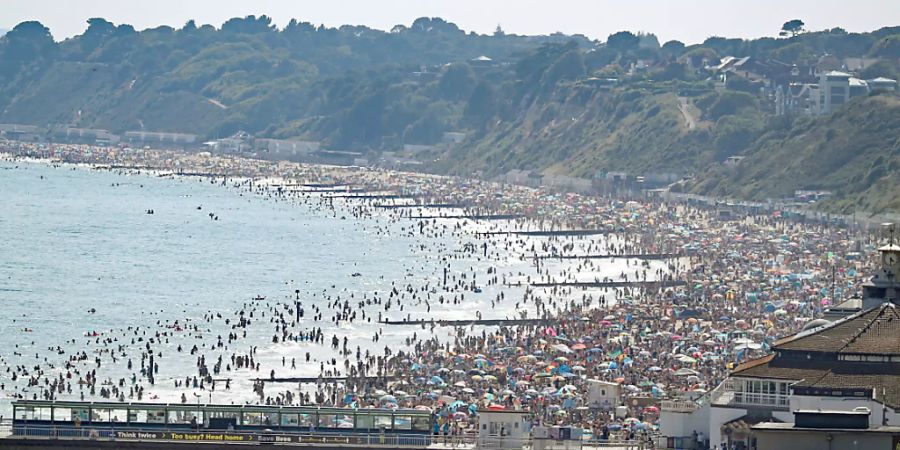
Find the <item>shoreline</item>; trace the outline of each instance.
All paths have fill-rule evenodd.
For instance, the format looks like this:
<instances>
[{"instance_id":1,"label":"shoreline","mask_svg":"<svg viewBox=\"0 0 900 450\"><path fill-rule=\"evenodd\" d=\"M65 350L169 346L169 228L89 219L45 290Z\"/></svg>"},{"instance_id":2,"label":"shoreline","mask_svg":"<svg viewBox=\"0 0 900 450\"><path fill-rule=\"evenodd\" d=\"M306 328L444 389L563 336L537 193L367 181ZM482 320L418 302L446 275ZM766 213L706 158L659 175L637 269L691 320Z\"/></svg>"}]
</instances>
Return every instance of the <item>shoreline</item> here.
<instances>
[{"instance_id":1,"label":"shoreline","mask_svg":"<svg viewBox=\"0 0 900 450\"><path fill-rule=\"evenodd\" d=\"M716 318L736 316L751 324L773 323L753 341L762 344L800 328L794 318L820 315L819 298L807 292L795 307L782 297L799 293L794 288L780 292L760 287L774 276L750 269L760 264L803 274L808 284L829 285L828 260L820 257L822 246L840 254L849 252L848 231L815 224L796 224L772 217L750 216L738 221L719 221L707 210L655 202L630 202L454 178L351 168L338 168L166 153L162 163L142 164L141 169L76 166L119 173L145 173L149 176L204 180L264 199L300 204L334 216L417 236L434 248L428 257L464 258L474 269L451 267L455 287L442 282L440 270L419 282L398 273L396 279L407 286L390 297L422 306L444 291L461 305L484 289L511 311L519 310L519 303L536 307L537 317L553 325L524 324L497 328L448 327L449 335L439 339L432 322L448 319L427 311L417 326L404 326L407 343L378 357L377 371L362 366L358 376L381 374L401 377L399 382L385 386L349 381L340 386L314 386L315 404L347 404L337 397L350 394L360 404L382 404L374 392L395 390L403 384L416 387L417 394L399 400L402 406L425 406L441 411L441 395L430 399L427 382L434 367L447 368L441 394L484 405L496 402L514 408L528 408L545 419L571 422L606 420L601 413L558 415L550 406L560 406L568 396L557 398L528 386L540 386L558 377L578 386L576 406L588 401L587 379L617 382L628 390L627 398L648 398L650 403L674 396L681 389L714 387L736 355L730 338L718 341L706 351L716 358L687 356L680 342L684 338L702 348L725 324ZM425 203L469 205L468 214L520 214L516 219L494 222L455 217L418 219L405 208L384 208L385 199L358 199L329 195L328 191L302 191L308 183L411 195ZM645 281L680 282L664 288L589 288L585 285ZM171 173L172 165L191 170L215 168L238 176L190 177ZM853 289L859 284L859 263L841 262L841 279ZM758 297L765 292L768 304L786 305L793 317L777 315L746 299ZM497 380L474 379L467 374L477 352L489 363L475 367ZM691 254L674 260L637 260L636 254ZM697 372L697 380L688 384L671 374L681 367ZM738 360L764 353L762 348L737 354ZM343 305L330 310L343 316L357 309ZM519 289L520 298L503 298L508 289ZM287 326L281 307L269 311ZM647 375L650 366L663 368L658 375ZM560 364L562 357L574 358L578 364ZM455 208L433 208L436 213L455 212ZM741 270L742 276L730 275L730 265ZM297 397L279 392L278 401ZM455 242L455 250L436 243ZM595 235L577 230L606 230ZM814 255L801 252L807 248L818 249ZM585 348L599 349L597 358ZM545 370L551 377L534 377ZM414 332L423 336L409 340Z\"/></svg>"}]
</instances>

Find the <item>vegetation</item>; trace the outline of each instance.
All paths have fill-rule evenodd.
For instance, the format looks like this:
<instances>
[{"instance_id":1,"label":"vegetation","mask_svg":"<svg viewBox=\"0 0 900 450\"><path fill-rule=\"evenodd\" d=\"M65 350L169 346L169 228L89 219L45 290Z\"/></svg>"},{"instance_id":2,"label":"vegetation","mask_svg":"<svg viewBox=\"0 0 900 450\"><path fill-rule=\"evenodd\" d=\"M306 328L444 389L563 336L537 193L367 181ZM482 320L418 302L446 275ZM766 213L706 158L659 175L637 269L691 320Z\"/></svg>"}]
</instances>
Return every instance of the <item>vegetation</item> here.
<instances>
[{"instance_id":1,"label":"vegetation","mask_svg":"<svg viewBox=\"0 0 900 450\"><path fill-rule=\"evenodd\" d=\"M786 37L748 40L713 37L696 46L670 40L661 45L655 35L616 32L600 43L578 35L518 36L498 30L491 35L468 33L439 18L421 18L386 32L359 26L323 27L296 20L277 30L267 16L228 19L219 29L190 21L178 29L166 26L140 31L95 17L82 35L57 43L40 22L22 22L0 40L0 123L61 124L122 132L137 129L196 133L206 138L224 137L241 130L263 137L314 139L333 149L376 153L401 148L403 144L437 144L448 130L466 132L465 143L430 153L426 169L448 173L499 175L516 168L587 177L605 170L623 170L633 174L694 174L697 181L690 190L747 197L788 196L796 189L829 188L841 194L824 207L846 210L866 194L875 196L864 207L900 209L895 200L877 200L877 192L898 192L888 179L897 179L897 99L878 96L858 100L832 116L818 118L774 116L770 98L759 95L767 81L730 73L723 87L703 66L726 56L747 57L801 67L813 66L823 56L880 58L860 76L895 78L900 72L900 26L866 33L849 33L841 29L807 32L801 20L790 20L782 29ZM747 156L736 172L722 168L722 160L735 155ZM849 158L840 149L853 149Z\"/></svg>"}]
</instances>

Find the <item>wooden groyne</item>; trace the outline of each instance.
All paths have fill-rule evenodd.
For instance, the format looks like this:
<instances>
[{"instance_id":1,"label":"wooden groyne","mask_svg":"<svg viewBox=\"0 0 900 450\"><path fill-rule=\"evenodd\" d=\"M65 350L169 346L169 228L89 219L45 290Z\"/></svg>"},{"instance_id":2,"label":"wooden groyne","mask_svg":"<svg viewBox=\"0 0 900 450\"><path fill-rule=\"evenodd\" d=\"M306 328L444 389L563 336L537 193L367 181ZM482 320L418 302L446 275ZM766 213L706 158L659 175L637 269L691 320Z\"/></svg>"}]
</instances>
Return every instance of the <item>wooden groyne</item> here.
<instances>
[{"instance_id":1,"label":"wooden groyne","mask_svg":"<svg viewBox=\"0 0 900 450\"><path fill-rule=\"evenodd\" d=\"M604 235L613 233L612 231L606 230L537 230L535 231L495 231L479 232L475 235L509 235L532 236L579 236Z\"/></svg>"},{"instance_id":2,"label":"wooden groyne","mask_svg":"<svg viewBox=\"0 0 900 450\"><path fill-rule=\"evenodd\" d=\"M371 192L367 189L363 188L341 187L330 187L326 188L309 188L299 189L293 190L293 192L310 193L321 193L325 194L332 193L360 193Z\"/></svg>"},{"instance_id":3,"label":"wooden groyne","mask_svg":"<svg viewBox=\"0 0 900 450\"><path fill-rule=\"evenodd\" d=\"M417 208L433 208L437 209L454 208L462 208L466 206L458 203L445 203L425 204L417 203L415 204L376 204L371 206L375 208L390 209Z\"/></svg>"},{"instance_id":4,"label":"wooden groyne","mask_svg":"<svg viewBox=\"0 0 900 450\"><path fill-rule=\"evenodd\" d=\"M571 281L549 282L515 283L506 283L505 286L514 287L519 286L542 287L577 287L586 288L590 287L601 288L645 287L654 288L660 288L684 286L687 282L680 280L668 280L666 281L593 281L583 282Z\"/></svg>"},{"instance_id":5,"label":"wooden groyne","mask_svg":"<svg viewBox=\"0 0 900 450\"><path fill-rule=\"evenodd\" d=\"M404 194L358 194L349 193L346 195L323 195L322 198L352 199L366 200L383 199L409 199L414 198L413 196Z\"/></svg>"},{"instance_id":6,"label":"wooden groyne","mask_svg":"<svg viewBox=\"0 0 900 450\"><path fill-rule=\"evenodd\" d=\"M433 215L411 216L407 218L422 220L445 219L458 219L462 220L466 219L471 220L513 220L523 216L510 214L495 214L473 215L465 215ZM483 233L475 233L479 235Z\"/></svg>"},{"instance_id":7,"label":"wooden groyne","mask_svg":"<svg viewBox=\"0 0 900 450\"><path fill-rule=\"evenodd\" d=\"M484 319L462 320L444 320L422 319L420 320L404 320L400 321L388 320L384 320L378 323L388 325L414 325L419 326L424 325L447 326L453 326L453 327L478 325L487 326L505 326L528 325L543 325L551 323L549 319Z\"/></svg>"},{"instance_id":8,"label":"wooden groyne","mask_svg":"<svg viewBox=\"0 0 900 450\"><path fill-rule=\"evenodd\" d=\"M349 377L345 376L319 377L286 377L264 378L257 378L253 380L257 382L282 383L303 383L307 384L312 383L333 383L351 381L380 380L389 380L398 379L399 377L392 375L388 375L386 376L361 376Z\"/></svg>"},{"instance_id":9,"label":"wooden groyne","mask_svg":"<svg viewBox=\"0 0 900 450\"><path fill-rule=\"evenodd\" d=\"M568 259L630 259L653 260L662 260L678 258L684 256L683 254L669 253L634 253L630 254L598 254L576 255L539 255L534 258L543 260L552 259L561 260Z\"/></svg>"}]
</instances>

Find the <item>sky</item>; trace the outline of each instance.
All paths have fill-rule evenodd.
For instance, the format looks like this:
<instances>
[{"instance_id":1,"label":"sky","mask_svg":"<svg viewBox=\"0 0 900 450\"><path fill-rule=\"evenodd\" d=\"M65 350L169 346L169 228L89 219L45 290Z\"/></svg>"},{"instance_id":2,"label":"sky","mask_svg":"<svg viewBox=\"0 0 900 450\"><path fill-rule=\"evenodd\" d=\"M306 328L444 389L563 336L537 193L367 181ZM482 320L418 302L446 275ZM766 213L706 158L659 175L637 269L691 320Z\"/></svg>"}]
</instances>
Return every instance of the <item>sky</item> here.
<instances>
[{"instance_id":1,"label":"sky","mask_svg":"<svg viewBox=\"0 0 900 450\"><path fill-rule=\"evenodd\" d=\"M0 28L11 28L22 21L37 20L46 25L58 41L84 32L87 18L101 17L117 24L127 23L139 30L164 25L180 28L190 18L198 23L218 26L231 17L268 14L280 28L292 19L330 26L350 24L388 30L397 24L409 24L418 17L441 17L468 31L491 33L499 24L507 34L546 34L557 32L581 34L600 41L616 31L653 32L662 43L673 38L689 44L699 43L709 36L753 38L776 35L785 21L796 18L803 20L811 31L841 27L849 31L869 31L885 26L900 26L900 0L614 0L276 0L0 0Z\"/></svg>"}]
</instances>

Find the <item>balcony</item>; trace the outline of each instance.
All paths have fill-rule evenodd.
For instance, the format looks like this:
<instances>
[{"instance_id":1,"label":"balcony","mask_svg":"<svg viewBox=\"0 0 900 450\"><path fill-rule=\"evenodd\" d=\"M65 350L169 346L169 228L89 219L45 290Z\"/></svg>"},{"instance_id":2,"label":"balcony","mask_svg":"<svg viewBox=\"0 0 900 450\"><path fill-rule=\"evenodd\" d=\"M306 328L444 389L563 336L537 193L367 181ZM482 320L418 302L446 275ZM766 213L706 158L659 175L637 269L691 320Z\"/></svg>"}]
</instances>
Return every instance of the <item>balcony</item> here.
<instances>
[{"instance_id":1,"label":"balcony","mask_svg":"<svg viewBox=\"0 0 900 450\"><path fill-rule=\"evenodd\" d=\"M729 378L713 391L711 397L711 404L715 406L722 406L746 408L761 408L788 411L790 403L788 393L749 392L756 389L761 384L769 384L776 387L773 391L781 388L778 383L784 383L785 387L782 392L786 391L787 381L767 381L733 378Z\"/></svg>"}]
</instances>

